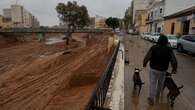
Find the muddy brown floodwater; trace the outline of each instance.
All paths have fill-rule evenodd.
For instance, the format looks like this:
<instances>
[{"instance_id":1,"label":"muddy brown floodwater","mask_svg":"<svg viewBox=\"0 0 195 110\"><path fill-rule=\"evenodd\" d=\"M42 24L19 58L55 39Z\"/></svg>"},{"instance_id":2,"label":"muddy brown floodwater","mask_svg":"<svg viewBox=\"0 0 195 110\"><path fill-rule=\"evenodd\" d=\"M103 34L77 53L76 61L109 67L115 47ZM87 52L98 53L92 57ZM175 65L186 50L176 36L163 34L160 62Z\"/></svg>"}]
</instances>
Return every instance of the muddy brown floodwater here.
<instances>
[{"instance_id":1,"label":"muddy brown floodwater","mask_svg":"<svg viewBox=\"0 0 195 110\"><path fill-rule=\"evenodd\" d=\"M114 37L109 34L108 35L102 34L95 34L91 37L86 34L75 34L75 38L79 37L79 41L71 42L71 45L65 47L64 42L60 42L50 45L45 45L44 43L32 42L10 45L10 43L8 47L4 46L0 48L0 110L83 110L85 107L94 89L96 84L105 68L112 53L112 51L108 52L108 37ZM64 50L69 52L63 54ZM82 38L85 44L83 47Z\"/></svg>"}]
</instances>

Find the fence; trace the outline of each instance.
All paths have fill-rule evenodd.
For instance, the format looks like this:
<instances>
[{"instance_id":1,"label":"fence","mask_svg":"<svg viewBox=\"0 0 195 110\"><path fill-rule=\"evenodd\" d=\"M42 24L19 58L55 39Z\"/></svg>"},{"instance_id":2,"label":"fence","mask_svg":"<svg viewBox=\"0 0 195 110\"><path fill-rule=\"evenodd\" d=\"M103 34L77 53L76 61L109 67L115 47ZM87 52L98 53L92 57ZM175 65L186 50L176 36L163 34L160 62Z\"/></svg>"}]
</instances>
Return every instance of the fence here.
<instances>
[{"instance_id":1,"label":"fence","mask_svg":"<svg viewBox=\"0 0 195 110\"><path fill-rule=\"evenodd\" d=\"M118 51L119 49L120 43L120 41L115 49L113 54L110 59L106 69L103 74L103 75L97 84L95 90L92 95L91 99L90 99L88 104L86 108L86 110L110 110L103 107L104 105L104 101L105 103L106 96L109 86L110 81L112 76L113 71L117 56Z\"/></svg>"}]
</instances>

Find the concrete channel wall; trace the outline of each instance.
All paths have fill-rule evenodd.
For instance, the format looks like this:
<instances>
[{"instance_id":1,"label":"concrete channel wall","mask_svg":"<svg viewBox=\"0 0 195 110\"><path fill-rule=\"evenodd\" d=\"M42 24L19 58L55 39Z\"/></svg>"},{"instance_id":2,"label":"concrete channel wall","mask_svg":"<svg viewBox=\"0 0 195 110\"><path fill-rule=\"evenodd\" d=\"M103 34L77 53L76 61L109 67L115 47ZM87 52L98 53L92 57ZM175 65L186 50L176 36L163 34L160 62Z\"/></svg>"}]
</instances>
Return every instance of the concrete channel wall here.
<instances>
[{"instance_id":1,"label":"concrete channel wall","mask_svg":"<svg viewBox=\"0 0 195 110\"><path fill-rule=\"evenodd\" d=\"M118 53L117 58L114 69L112 77L106 99L105 106L107 108L109 108L113 110L124 110L124 58L125 60L124 55L125 55L124 44L121 43L120 46Z\"/></svg>"}]
</instances>

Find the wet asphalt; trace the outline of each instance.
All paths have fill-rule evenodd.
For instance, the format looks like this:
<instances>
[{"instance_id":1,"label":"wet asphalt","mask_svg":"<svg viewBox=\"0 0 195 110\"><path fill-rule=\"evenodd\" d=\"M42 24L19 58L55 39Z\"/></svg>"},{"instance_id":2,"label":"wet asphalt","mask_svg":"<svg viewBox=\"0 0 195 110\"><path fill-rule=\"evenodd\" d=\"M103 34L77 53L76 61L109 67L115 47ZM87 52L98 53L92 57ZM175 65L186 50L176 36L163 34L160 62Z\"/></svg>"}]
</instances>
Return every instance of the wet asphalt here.
<instances>
[{"instance_id":1,"label":"wet asphalt","mask_svg":"<svg viewBox=\"0 0 195 110\"><path fill-rule=\"evenodd\" d=\"M182 90L181 88L181 93L177 98L175 102L175 104L173 108L171 108L167 102L166 95L168 91L166 88L163 95L160 100L160 103L153 106L149 106L147 103L147 99L149 90L149 65L140 73L142 79L145 83L143 87L142 88L140 96L137 96L133 91L133 82L132 78L134 71L135 68L142 68L142 65L143 59L146 53L149 49L154 43L141 39L140 36L126 35L124 38L124 42L125 46L126 54L125 56L128 58L130 63L125 65L125 77L124 81L125 85L125 105L124 103L125 110L195 110L195 59L194 55L192 55L184 53L178 53L175 49L174 51L178 61L178 71L176 75L172 75L174 80L178 86L183 85L185 86Z\"/></svg>"}]
</instances>

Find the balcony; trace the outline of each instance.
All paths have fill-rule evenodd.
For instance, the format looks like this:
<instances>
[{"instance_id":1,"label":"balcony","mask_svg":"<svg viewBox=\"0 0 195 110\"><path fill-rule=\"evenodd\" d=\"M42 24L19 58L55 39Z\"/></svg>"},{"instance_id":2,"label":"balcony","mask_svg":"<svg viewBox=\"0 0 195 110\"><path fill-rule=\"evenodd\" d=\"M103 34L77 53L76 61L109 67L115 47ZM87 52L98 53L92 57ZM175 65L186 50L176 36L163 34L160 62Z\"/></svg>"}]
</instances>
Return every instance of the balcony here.
<instances>
[{"instance_id":1,"label":"balcony","mask_svg":"<svg viewBox=\"0 0 195 110\"><path fill-rule=\"evenodd\" d=\"M147 18L146 20L146 24L149 24L153 22L153 18Z\"/></svg>"}]
</instances>

